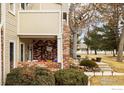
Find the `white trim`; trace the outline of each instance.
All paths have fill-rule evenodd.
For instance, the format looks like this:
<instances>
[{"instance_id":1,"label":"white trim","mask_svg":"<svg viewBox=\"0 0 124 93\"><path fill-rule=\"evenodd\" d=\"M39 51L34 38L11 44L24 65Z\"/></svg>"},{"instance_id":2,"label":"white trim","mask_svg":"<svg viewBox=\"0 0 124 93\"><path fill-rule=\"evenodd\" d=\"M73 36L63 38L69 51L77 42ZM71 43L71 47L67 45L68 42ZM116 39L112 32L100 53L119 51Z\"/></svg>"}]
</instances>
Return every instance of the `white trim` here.
<instances>
[{"instance_id":1,"label":"white trim","mask_svg":"<svg viewBox=\"0 0 124 93\"><path fill-rule=\"evenodd\" d=\"M57 36L57 55L58 59L57 57L59 63L60 61L61 64L61 69L65 68L64 67L63 62L63 44L62 41L63 43L62 38L63 33L62 35L63 31L63 27L62 24L63 26L62 21L62 11L61 11L59 15L59 34ZM60 9L62 10L62 8Z\"/></svg>"},{"instance_id":2,"label":"white trim","mask_svg":"<svg viewBox=\"0 0 124 93\"><path fill-rule=\"evenodd\" d=\"M39 12L44 13L48 13L46 12L51 13L57 13L55 12L60 13L62 11L59 10L52 9L50 10L21 10L17 12L26 13L31 13L35 12L36 14L36 12L41 13Z\"/></svg>"},{"instance_id":3,"label":"white trim","mask_svg":"<svg viewBox=\"0 0 124 93\"><path fill-rule=\"evenodd\" d=\"M10 2L9 4L9 8L8 12L11 14L15 16L16 12L16 5L17 4L13 3L13 10L10 10Z\"/></svg>"},{"instance_id":4,"label":"white trim","mask_svg":"<svg viewBox=\"0 0 124 93\"><path fill-rule=\"evenodd\" d=\"M61 69L65 68L64 67L63 60L63 20L62 22L63 18L62 5L61 6L60 18L61 16L60 20L60 24L59 22L60 26L60 28L59 32L60 30L58 38L60 38L60 45L61 57L60 55L61 63Z\"/></svg>"},{"instance_id":5,"label":"white trim","mask_svg":"<svg viewBox=\"0 0 124 93\"><path fill-rule=\"evenodd\" d=\"M10 43L14 43L14 52L13 50L14 54L14 59L13 68L17 67L16 66L16 41L14 40L9 40L9 64L10 62Z\"/></svg>"},{"instance_id":6,"label":"white trim","mask_svg":"<svg viewBox=\"0 0 124 93\"><path fill-rule=\"evenodd\" d=\"M42 10L42 4L40 2L40 10Z\"/></svg>"},{"instance_id":7,"label":"white trim","mask_svg":"<svg viewBox=\"0 0 124 93\"><path fill-rule=\"evenodd\" d=\"M3 7L3 23L4 27L3 36L3 44L4 42L3 49L3 77L2 75L3 79L3 83L5 83L5 76L6 78L5 74L6 75L5 71L6 73L6 67L5 69L6 65L5 58L6 60L5 56L6 52L5 54L5 46L6 48L5 39L5 34L6 30L5 32L6 28L6 24L5 26L6 20L6 4L4 2Z\"/></svg>"},{"instance_id":8,"label":"white trim","mask_svg":"<svg viewBox=\"0 0 124 93\"><path fill-rule=\"evenodd\" d=\"M28 59L31 63L33 59L33 44L31 43L27 46L29 46L29 49L28 53L29 51ZM31 48L31 52L30 50Z\"/></svg>"},{"instance_id":9,"label":"white trim","mask_svg":"<svg viewBox=\"0 0 124 93\"><path fill-rule=\"evenodd\" d=\"M20 51L19 56L21 62L21 44L23 44L23 63L25 60L25 43L21 42L20 41L19 48L19 53Z\"/></svg>"},{"instance_id":10,"label":"white trim","mask_svg":"<svg viewBox=\"0 0 124 93\"><path fill-rule=\"evenodd\" d=\"M50 33L17 33L17 35L30 35L28 36L32 35L32 36L36 35L40 36L41 34L41 36L46 35L54 35L52 36L57 35L59 34L57 32L56 34Z\"/></svg>"}]
</instances>

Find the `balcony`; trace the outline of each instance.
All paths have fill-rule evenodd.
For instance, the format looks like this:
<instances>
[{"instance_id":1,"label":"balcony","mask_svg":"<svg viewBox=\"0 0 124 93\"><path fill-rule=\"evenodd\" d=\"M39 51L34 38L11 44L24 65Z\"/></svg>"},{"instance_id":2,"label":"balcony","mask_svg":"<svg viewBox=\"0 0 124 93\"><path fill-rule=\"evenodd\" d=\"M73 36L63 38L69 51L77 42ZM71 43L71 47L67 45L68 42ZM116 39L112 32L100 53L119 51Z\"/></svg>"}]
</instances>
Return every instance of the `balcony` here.
<instances>
[{"instance_id":1,"label":"balcony","mask_svg":"<svg viewBox=\"0 0 124 93\"><path fill-rule=\"evenodd\" d=\"M61 12L59 11L20 11L18 14L18 30L17 34L21 36L21 35L25 36L23 35L29 35L27 36L32 35L58 35L61 31Z\"/></svg>"}]
</instances>

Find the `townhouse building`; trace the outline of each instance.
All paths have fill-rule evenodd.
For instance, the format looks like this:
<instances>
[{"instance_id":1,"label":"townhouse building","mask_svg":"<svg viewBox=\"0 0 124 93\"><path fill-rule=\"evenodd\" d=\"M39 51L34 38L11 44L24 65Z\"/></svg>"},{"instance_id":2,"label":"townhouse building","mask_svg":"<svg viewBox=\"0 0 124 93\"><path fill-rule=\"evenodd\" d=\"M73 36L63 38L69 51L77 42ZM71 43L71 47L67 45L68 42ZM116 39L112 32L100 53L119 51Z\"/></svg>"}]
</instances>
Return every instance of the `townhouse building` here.
<instances>
[{"instance_id":1,"label":"townhouse building","mask_svg":"<svg viewBox=\"0 0 124 93\"><path fill-rule=\"evenodd\" d=\"M1 3L0 6L0 50L1 48L0 57L0 84L4 84L5 82L6 76L10 71L12 69L17 67L18 62L23 62L27 61L29 62L36 61L40 61L44 60L47 61L51 60L56 62L61 63L61 68L64 68L63 61L64 63L64 57L69 57L70 55L70 32L68 24L68 18L69 8L68 4L64 3L14 3Z\"/></svg>"}]
</instances>

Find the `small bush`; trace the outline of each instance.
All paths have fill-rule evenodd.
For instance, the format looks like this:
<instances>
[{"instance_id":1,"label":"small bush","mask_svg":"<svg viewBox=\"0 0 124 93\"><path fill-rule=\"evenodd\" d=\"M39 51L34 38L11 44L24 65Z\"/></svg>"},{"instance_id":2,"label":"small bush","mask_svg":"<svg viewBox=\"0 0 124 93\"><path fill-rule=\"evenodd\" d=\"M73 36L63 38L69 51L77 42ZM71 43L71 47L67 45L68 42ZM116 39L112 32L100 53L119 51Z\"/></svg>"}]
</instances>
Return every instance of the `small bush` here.
<instances>
[{"instance_id":1,"label":"small bush","mask_svg":"<svg viewBox=\"0 0 124 93\"><path fill-rule=\"evenodd\" d=\"M36 76L35 77L36 81L35 79L36 83L34 84L39 85L55 85L55 81L54 74L49 71L50 70L40 68L36 68L35 71Z\"/></svg>"},{"instance_id":2,"label":"small bush","mask_svg":"<svg viewBox=\"0 0 124 93\"><path fill-rule=\"evenodd\" d=\"M81 61L80 64L81 66L85 66L90 68L97 67L98 67L96 63L94 61L86 59L85 59Z\"/></svg>"},{"instance_id":3,"label":"small bush","mask_svg":"<svg viewBox=\"0 0 124 93\"><path fill-rule=\"evenodd\" d=\"M85 70L92 71L97 70L94 68L98 68L98 65L93 61L88 59L84 59L80 62L80 66L82 66L86 67Z\"/></svg>"},{"instance_id":4,"label":"small bush","mask_svg":"<svg viewBox=\"0 0 124 93\"><path fill-rule=\"evenodd\" d=\"M56 85L87 85L88 83L88 78L84 73L79 70L73 69L63 69L65 70L60 70L56 72L55 73L55 81Z\"/></svg>"},{"instance_id":5,"label":"small bush","mask_svg":"<svg viewBox=\"0 0 124 93\"><path fill-rule=\"evenodd\" d=\"M17 68L13 69L10 73L7 74L6 83L6 85L55 85L55 80L54 76L49 70L38 67L33 67L35 68L29 67L24 67L22 68Z\"/></svg>"},{"instance_id":6,"label":"small bush","mask_svg":"<svg viewBox=\"0 0 124 93\"><path fill-rule=\"evenodd\" d=\"M22 68L16 68L12 70L11 71L8 75L7 73L6 84L7 85L19 85L20 82L21 84L21 73L20 75Z\"/></svg>"}]
</instances>

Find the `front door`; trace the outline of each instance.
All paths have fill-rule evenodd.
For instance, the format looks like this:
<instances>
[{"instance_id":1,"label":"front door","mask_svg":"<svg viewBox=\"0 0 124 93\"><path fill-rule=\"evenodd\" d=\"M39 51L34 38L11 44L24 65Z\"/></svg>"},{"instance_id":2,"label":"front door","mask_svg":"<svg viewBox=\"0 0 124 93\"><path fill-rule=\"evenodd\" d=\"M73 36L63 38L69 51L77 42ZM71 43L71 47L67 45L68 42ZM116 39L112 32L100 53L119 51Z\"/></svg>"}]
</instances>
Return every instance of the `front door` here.
<instances>
[{"instance_id":1,"label":"front door","mask_svg":"<svg viewBox=\"0 0 124 93\"><path fill-rule=\"evenodd\" d=\"M13 67L14 69L14 43L12 42L10 42L10 71Z\"/></svg>"}]
</instances>

